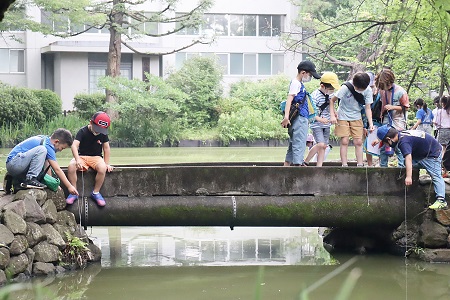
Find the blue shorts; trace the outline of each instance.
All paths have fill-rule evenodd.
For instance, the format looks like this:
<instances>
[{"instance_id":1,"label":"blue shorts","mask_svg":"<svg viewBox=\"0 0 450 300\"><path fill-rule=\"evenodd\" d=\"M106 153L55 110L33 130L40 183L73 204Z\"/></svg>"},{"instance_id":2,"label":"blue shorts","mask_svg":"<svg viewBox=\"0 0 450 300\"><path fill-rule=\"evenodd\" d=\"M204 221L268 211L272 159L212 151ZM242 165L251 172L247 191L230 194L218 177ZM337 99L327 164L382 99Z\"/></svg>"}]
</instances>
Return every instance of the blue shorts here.
<instances>
[{"instance_id":1,"label":"blue shorts","mask_svg":"<svg viewBox=\"0 0 450 300\"><path fill-rule=\"evenodd\" d=\"M316 143L323 143L326 145L330 144L329 143L330 129L330 127L325 127L327 128L312 128L313 135L315 139Z\"/></svg>"}]
</instances>

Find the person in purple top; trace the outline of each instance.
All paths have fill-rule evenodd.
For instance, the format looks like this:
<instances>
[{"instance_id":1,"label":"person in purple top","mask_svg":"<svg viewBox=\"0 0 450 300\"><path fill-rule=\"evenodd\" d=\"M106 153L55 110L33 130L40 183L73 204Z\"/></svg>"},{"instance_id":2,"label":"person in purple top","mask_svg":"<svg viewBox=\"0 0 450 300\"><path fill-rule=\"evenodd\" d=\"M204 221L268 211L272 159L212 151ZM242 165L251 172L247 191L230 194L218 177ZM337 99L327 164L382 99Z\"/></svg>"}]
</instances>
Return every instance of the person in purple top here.
<instances>
[{"instance_id":1,"label":"person in purple top","mask_svg":"<svg viewBox=\"0 0 450 300\"><path fill-rule=\"evenodd\" d=\"M445 199L445 183L441 172L442 154L442 147L434 137L424 131L416 130L405 130L400 132L389 125L384 125L378 128L377 135L379 140L393 148L398 147L405 159L406 174L405 183L407 186L412 184L412 166L424 168L431 176L436 196L436 201L428 207L435 210L447 209L447 203Z\"/></svg>"}]
</instances>

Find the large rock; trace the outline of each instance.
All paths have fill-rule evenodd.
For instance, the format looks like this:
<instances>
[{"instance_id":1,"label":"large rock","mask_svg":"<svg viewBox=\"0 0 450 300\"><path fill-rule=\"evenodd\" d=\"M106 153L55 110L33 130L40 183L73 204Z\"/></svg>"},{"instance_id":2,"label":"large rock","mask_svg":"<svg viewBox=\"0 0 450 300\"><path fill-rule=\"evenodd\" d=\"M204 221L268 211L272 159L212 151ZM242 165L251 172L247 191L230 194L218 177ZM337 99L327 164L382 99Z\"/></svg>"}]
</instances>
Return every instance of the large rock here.
<instances>
[{"instance_id":1,"label":"large rock","mask_svg":"<svg viewBox=\"0 0 450 300\"><path fill-rule=\"evenodd\" d=\"M441 224L445 226L449 226L450 224L450 209L446 209L444 210L437 210L436 213L436 220Z\"/></svg>"},{"instance_id":2,"label":"large rock","mask_svg":"<svg viewBox=\"0 0 450 300\"><path fill-rule=\"evenodd\" d=\"M427 219L420 225L419 229L418 244L426 248L441 248L441 247L445 248L447 245L447 241L448 233L445 227L440 224Z\"/></svg>"},{"instance_id":3,"label":"large rock","mask_svg":"<svg viewBox=\"0 0 450 300\"><path fill-rule=\"evenodd\" d=\"M10 246L10 251L11 255L18 255L25 252L27 249L29 245L25 236L23 235L15 235L15 237L13 241Z\"/></svg>"},{"instance_id":4,"label":"large rock","mask_svg":"<svg viewBox=\"0 0 450 300\"><path fill-rule=\"evenodd\" d=\"M0 211L3 210L3 207L12 202L13 202L14 198L14 195L5 195L1 197L0 198Z\"/></svg>"},{"instance_id":5,"label":"large rock","mask_svg":"<svg viewBox=\"0 0 450 300\"><path fill-rule=\"evenodd\" d=\"M26 254L19 254L21 255L11 257L8 265L5 271L6 271L7 274L11 274L13 276L20 273L24 272L27 268L29 262Z\"/></svg>"},{"instance_id":6,"label":"large rock","mask_svg":"<svg viewBox=\"0 0 450 300\"><path fill-rule=\"evenodd\" d=\"M420 251L419 258L425 261L429 262L450 263L450 249L422 249L424 250Z\"/></svg>"},{"instance_id":7,"label":"large rock","mask_svg":"<svg viewBox=\"0 0 450 300\"><path fill-rule=\"evenodd\" d=\"M25 208L25 204L23 200L18 200L20 201L15 201L4 206L3 210L8 211L6 210L10 210L14 212L19 215L23 220L24 217L26 212Z\"/></svg>"},{"instance_id":8,"label":"large rock","mask_svg":"<svg viewBox=\"0 0 450 300\"><path fill-rule=\"evenodd\" d=\"M56 270L55 266L51 263L50 263L37 262L33 264L33 269L32 273L35 275L51 275L55 274L55 270Z\"/></svg>"},{"instance_id":9,"label":"large rock","mask_svg":"<svg viewBox=\"0 0 450 300\"><path fill-rule=\"evenodd\" d=\"M56 222L57 218L57 210L55 205L53 201L51 200L47 200L42 206L42 208L44 212L46 218L46 222L52 224L53 224Z\"/></svg>"},{"instance_id":10,"label":"large rock","mask_svg":"<svg viewBox=\"0 0 450 300\"><path fill-rule=\"evenodd\" d=\"M57 224L63 225L67 226L71 228L76 228L77 225L76 220L74 214L68 211L59 211L57 214Z\"/></svg>"},{"instance_id":11,"label":"large rock","mask_svg":"<svg viewBox=\"0 0 450 300\"><path fill-rule=\"evenodd\" d=\"M59 250L57 246L51 244L45 241L38 243L32 250L35 252L35 256L34 260L36 261L43 262L56 262L60 260L62 256L62 254Z\"/></svg>"},{"instance_id":12,"label":"large rock","mask_svg":"<svg viewBox=\"0 0 450 300\"><path fill-rule=\"evenodd\" d=\"M26 237L29 244L29 247L33 247L40 242L46 240L46 238L47 238L40 225L31 222L27 222L27 226Z\"/></svg>"},{"instance_id":13,"label":"large rock","mask_svg":"<svg viewBox=\"0 0 450 300\"><path fill-rule=\"evenodd\" d=\"M21 200L25 200L31 197L41 206L46 201L47 197L47 193L45 190L35 189L28 189L24 190L21 190L15 194L14 201Z\"/></svg>"},{"instance_id":14,"label":"large rock","mask_svg":"<svg viewBox=\"0 0 450 300\"><path fill-rule=\"evenodd\" d=\"M8 249L4 247L1 247L0 250L0 269L4 270L7 266L9 264L10 258L10 253Z\"/></svg>"},{"instance_id":15,"label":"large rock","mask_svg":"<svg viewBox=\"0 0 450 300\"><path fill-rule=\"evenodd\" d=\"M7 280L5 272L2 270L0 270L0 286L6 284L7 282Z\"/></svg>"},{"instance_id":16,"label":"large rock","mask_svg":"<svg viewBox=\"0 0 450 300\"><path fill-rule=\"evenodd\" d=\"M47 200L52 200L58 212L59 211L63 210L66 208L66 204L64 192L62 189L58 189L57 193L50 190L47 191Z\"/></svg>"},{"instance_id":17,"label":"large rock","mask_svg":"<svg viewBox=\"0 0 450 300\"><path fill-rule=\"evenodd\" d=\"M63 225L56 223L52 225L58 232L66 243L68 242L68 236L76 236L75 234L76 230L75 228L67 226L68 225Z\"/></svg>"},{"instance_id":18,"label":"large rock","mask_svg":"<svg viewBox=\"0 0 450 300\"><path fill-rule=\"evenodd\" d=\"M102 253L101 254L101 249L94 244L93 243L89 243L87 246L87 247L90 251L90 253L88 261L97 262L101 261Z\"/></svg>"},{"instance_id":19,"label":"large rock","mask_svg":"<svg viewBox=\"0 0 450 300\"><path fill-rule=\"evenodd\" d=\"M25 221L30 222L41 224L45 223L46 218L44 212L39 204L37 203L36 198L34 193L28 192L30 193L28 193L24 195L24 199L26 210Z\"/></svg>"},{"instance_id":20,"label":"large rock","mask_svg":"<svg viewBox=\"0 0 450 300\"><path fill-rule=\"evenodd\" d=\"M41 225L43 232L47 237L47 242L58 247L61 250L65 248L66 244L65 242L57 230L50 224L45 224Z\"/></svg>"},{"instance_id":21,"label":"large rock","mask_svg":"<svg viewBox=\"0 0 450 300\"><path fill-rule=\"evenodd\" d=\"M3 217L3 221L4 223L13 234L25 234L26 232L26 222L19 215L14 212L10 210L6 211L5 210Z\"/></svg>"},{"instance_id":22,"label":"large rock","mask_svg":"<svg viewBox=\"0 0 450 300\"><path fill-rule=\"evenodd\" d=\"M14 235L9 228L2 224L0 224L0 246L3 245L9 245L14 239Z\"/></svg>"}]
</instances>

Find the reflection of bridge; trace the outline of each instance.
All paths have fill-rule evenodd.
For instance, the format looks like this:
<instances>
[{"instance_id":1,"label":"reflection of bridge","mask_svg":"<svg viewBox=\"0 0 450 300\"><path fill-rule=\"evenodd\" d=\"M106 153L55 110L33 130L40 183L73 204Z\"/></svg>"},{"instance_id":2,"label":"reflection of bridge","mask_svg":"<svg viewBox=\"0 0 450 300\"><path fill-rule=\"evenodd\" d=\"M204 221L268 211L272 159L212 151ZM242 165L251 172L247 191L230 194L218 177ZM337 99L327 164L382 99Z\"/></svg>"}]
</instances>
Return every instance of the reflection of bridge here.
<instances>
[{"instance_id":1,"label":"reflection of bridge","mask_svg":"<svg viewBox=\"0 0 450 300\"><path fill-rule=\"evenodd\" d=\"M142 227L132 227L120 228L116 227L102 228L95 228L97 238L96 243L102 250L102 265L107 266L111 265L120 266L150 266L193 265L227 266L238 265L291 265L330 264L330 254L323 248L321 239L316 228L244 228L239 228L233 231L226 227L161 227L150 229Z\"/></svg>"},{"instance_id":2,"label":"reflection of bridge","mask_svg":"<svg viewBox=\"0 0 450 300\"><path fill-rule=\"evenodd\" d=\"M234 165L228 164L174 165L119 167L107 176L101 192L107 200L107 207L100 209L91 201L82 202L82 224L97 226L296 226L328 227L379 226L396 227L405 219L405 202L404 169L390 168L324 167L320 168L308 167L282 167L259 163ZM418 184L418 171L413 171L414 183L406 192L408 217L414 216L423 210L425 197L424 190ZM91 191L95 173L89 171L84 177L84 189L87 195ZM78 204L69 208L78 216ZM82 191L81 175L79 175L78 190Z\"/></svg>"}]
</instances>

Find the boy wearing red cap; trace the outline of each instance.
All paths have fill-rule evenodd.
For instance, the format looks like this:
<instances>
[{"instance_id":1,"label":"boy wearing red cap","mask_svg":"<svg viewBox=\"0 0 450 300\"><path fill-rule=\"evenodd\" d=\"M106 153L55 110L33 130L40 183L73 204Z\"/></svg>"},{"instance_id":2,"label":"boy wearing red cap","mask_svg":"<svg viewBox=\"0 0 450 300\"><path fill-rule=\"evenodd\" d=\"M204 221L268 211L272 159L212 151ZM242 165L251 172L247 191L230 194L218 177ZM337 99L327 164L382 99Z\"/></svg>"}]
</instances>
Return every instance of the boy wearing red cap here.
<instances>
[{"instance_id":1,"label":"boy wearing red cap","mask_svg":"<svg viewBox=\"0 0 450 300\"><path fill-rule=\"evenodd\" d=\"M442 152L442 147L433 136L419 130L411 130L399 131L389 125L384 125L377 129L377 136L384 144L388 145L392 148L398 147L405 159L406 172L405 185L412 185L412 171L413 165L425 168L428 173L430 174L436 195L436 201L428 208L436 210L447 209L447 203L445 199L445 183L441 174Z\"/></svg>"},{"instance_id":2,"label":"boy wearing red cap","mask_svg":"<svg viewBox=\"0 0 450 300\"><path fill-rule=\"evenodd\" d=\"M109 116L104 112L101 111L94 114L91 119L89 125L83 127L78 131L71 147L74 158L73 158L68 167L68 178L72 185L76 186L77 178L77 170L82 171L86 171L90 168L94 169L97 173L95 179L94 188L90 196L99 206L104 207L106 203L100 192L102 186L105 178L106 172L111 172L114 168L109 164L110 154L110 148L108 135L108 131L111 121ZM66 204L72 204L79 196L70 193L66 200Z\"/></svg>"}]
</instances>

